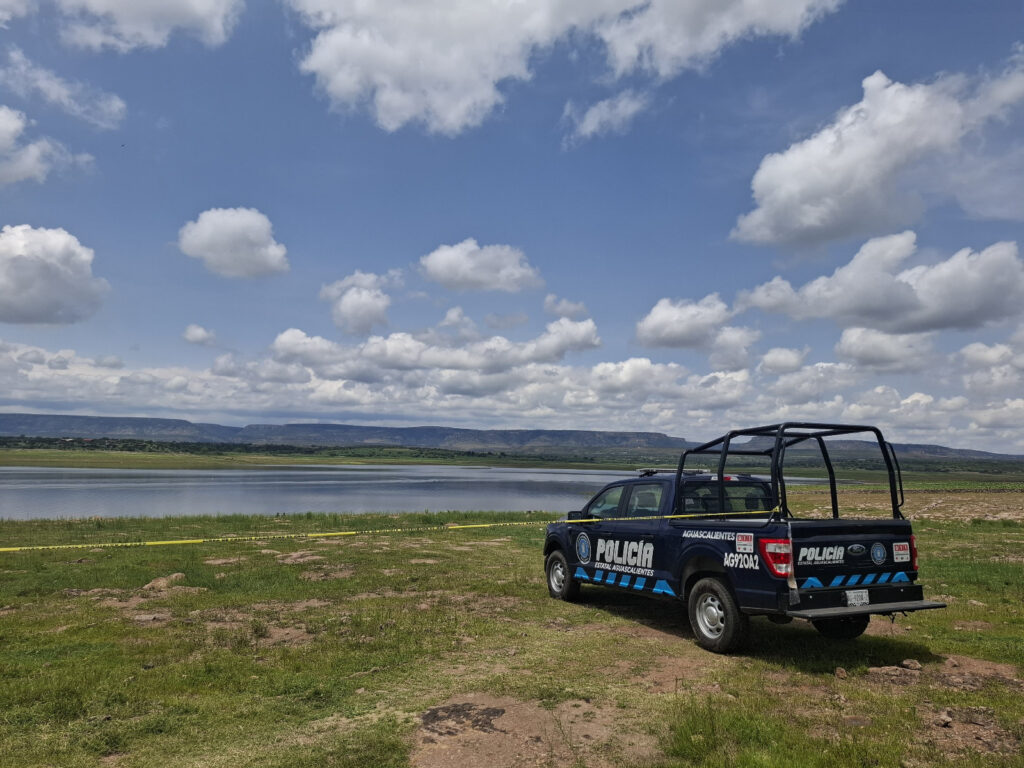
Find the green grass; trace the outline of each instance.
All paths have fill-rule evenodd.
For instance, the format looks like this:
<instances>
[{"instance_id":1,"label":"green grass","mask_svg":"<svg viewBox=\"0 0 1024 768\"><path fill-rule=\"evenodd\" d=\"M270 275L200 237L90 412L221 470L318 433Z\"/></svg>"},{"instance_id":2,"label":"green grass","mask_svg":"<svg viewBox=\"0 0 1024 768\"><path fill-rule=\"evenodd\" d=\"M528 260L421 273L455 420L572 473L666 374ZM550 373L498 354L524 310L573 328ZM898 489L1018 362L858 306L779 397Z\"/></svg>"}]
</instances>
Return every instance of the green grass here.
<instances>
[{"instance_id":1,"label":"green grass","mask_svg":"<svg viewBox=\"0 0 1024 768\"><path fill-rule=\"evenodd\" d=\"M988 707L1005 735L1023 737L1024 699L1014 687L992 680L975 692L948 688L933 678L944 657L953 654L1024 666L1024 587L1020 578L1024 529L1019 520L990 520L966 511L959 520L920 516L915 524L927 596L948 598L951 607L899 619L896 632L843 644L827 643L802 621L781 627L756 619L750 648L739 656L717 657L696 648L680 610L674 605L590 587L579 605L548 599L541 572L542 523L485 529L377 534L341 539L240 541L190 546L0 553L0 766L182 765L187 766L407 766L414 745L418 714L455 696L476 692L540 703L539 712L552 712L564 702L584 701L609 711L622 729L648 733L657 753L641 758L611 744L608 759L621 766L807 766L1022 765L1017 754L948 753L921 740L932 732L928 712L937 707ZM382 527L414 529L444 521L528 522L529 517L510 513L467 513L454 515L225 517L114 520L0 522L0 541L33 544L265 534ZM869 667L897 664L908 657L922 661L929 676L910 686L884 686L871 681ZM184 574L179 586L129 610L103 601L141 596L144 583L174 573ZM675 663L683 680L651 693L644 681ZM266 550L309 551L323 560L287 565ZM976 494L994 508L1021 508L1020 496ZM943 497L924 495L914 499L915 513ZM294 644L273 642L290 631L301 640ZM245 558L233 564L207 564L211 558ZM864 725L846 725L849 716L866 718ZM846 680L834 677L836 666L849 671ZM89 595L94 588L124 592ZM588 765L585 748L576 763Z\"/></svg>"}]
</instances>

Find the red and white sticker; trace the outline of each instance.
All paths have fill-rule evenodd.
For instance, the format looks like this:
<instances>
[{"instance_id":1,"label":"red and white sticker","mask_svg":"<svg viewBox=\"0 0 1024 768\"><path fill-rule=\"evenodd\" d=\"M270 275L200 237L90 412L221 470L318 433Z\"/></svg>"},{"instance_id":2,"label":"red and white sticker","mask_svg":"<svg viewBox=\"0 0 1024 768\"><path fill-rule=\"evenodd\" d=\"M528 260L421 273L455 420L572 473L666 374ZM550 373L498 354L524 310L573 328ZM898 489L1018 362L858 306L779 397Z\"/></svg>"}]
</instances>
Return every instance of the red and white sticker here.
<instances>
[{"instance_id":1,"label":"red and white sticker","mask_svg":"<svg viewBox=\"0 0 1024 768\"><path fill-rule=\"evenodd\" d=\"M893 544L893 556L895 562L909 562L911 558L910 551L910 546L909 542L897 542Z\"/></svg>"},{"instance_id":2,"label":"red and white sticker","mask_svg":"<svg viewBox=\"0 0 1024 768\"><path fill-rule=\"evenodd\" d=\"M752 533L737 533L735 541L736 551L738 553L754 553L754 537Z\"/></svg>"}]
</instances>

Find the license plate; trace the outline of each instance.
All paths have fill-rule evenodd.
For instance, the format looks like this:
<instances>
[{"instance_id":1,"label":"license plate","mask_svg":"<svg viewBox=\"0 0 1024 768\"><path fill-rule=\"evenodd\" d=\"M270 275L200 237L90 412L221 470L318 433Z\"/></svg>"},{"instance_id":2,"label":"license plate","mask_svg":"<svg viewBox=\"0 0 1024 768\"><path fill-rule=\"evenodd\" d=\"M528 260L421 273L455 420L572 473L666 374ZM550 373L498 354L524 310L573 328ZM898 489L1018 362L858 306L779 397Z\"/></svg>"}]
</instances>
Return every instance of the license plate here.
<instances>
[{"instance_id":1,"label":"license plate","mask_svg":"<svg viewBox=\"0 0 1024 768\"><path fill-rule=\"evenodd\" d=\"M858 590L845 590L846 600L847 607L861 606L870 604L868 590L864 589Z\"/></svg>"}]
</instances>

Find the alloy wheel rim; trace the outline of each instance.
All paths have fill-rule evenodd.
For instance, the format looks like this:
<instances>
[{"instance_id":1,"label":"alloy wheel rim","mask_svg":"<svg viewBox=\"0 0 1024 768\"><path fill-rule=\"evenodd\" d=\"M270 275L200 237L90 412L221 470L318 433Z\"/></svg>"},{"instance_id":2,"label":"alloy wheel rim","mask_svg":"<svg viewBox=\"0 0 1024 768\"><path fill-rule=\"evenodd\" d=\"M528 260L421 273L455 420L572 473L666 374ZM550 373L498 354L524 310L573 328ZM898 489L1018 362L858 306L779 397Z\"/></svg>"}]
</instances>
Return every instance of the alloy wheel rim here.
<instances>
[{"instance_id":1,"label":"alloy wheel rim","mask_svg":"<svg viewBox=\"0 0 1024 768\"><path fill-rule=\"evenodd\" d=\"M713 638L719 638L725 629L724 614L720 600L714 594L704 594L698 604L696 614L699 626L704 634Z\"/></svg>"},{"instance_id":2,"label":"alloy wheel rim","mask_svg":"<svg viewBox=\"0 0 1024 768\"><path fill-rule=\"evenodd\" d=\"M565 582L565 570L561 562L555 562L551 567L549 579L552 589L557 592L561 592Z\"/></svg>"}]
</instances>

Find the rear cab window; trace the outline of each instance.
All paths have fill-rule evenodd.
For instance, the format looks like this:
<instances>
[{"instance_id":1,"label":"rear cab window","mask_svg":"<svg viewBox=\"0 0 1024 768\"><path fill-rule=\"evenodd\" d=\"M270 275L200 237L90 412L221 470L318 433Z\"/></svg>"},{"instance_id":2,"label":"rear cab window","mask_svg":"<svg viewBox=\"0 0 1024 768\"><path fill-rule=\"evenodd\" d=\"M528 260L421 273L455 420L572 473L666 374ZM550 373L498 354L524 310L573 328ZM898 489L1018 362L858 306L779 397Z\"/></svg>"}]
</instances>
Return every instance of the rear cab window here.
<instances>
[{"instance_id":1,"label":"rear cab window","mask_svg":"<svg viewBox=\"0 0 1024 768\"><path fill-rule=\"evenodd\" d=\"M750 519L768 518L771 514L772 508L770 487L767 483L755 481L729 481L721 483L724 489L724 508L721 508L718 483L705 481L683 481L682 494L684 514L724 516L729 513L736 513L739 518Z\"/></svg>"}]
</instances>

